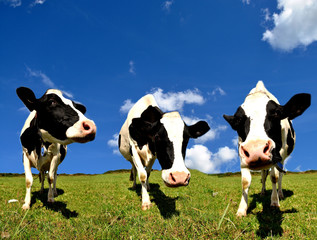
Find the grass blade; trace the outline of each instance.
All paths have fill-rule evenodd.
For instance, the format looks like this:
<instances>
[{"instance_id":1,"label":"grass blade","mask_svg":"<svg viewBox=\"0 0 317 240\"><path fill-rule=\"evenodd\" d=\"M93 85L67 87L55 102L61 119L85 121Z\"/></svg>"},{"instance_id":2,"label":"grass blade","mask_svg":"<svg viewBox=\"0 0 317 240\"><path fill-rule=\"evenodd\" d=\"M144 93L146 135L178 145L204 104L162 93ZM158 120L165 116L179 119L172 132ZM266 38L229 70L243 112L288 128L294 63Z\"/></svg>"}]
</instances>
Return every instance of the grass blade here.
<instances>
[{"instance_id":1,"label":"grass blade","mask_svg":"<svg viewBox=\"0 0 317 240\"><path fill-rule=\"evenodd\" d=\"M221 225L228 210L230 203L231 202L229 202L220 220L218 224L217 230L219 230Z\"/></svg>"}]
</instances>

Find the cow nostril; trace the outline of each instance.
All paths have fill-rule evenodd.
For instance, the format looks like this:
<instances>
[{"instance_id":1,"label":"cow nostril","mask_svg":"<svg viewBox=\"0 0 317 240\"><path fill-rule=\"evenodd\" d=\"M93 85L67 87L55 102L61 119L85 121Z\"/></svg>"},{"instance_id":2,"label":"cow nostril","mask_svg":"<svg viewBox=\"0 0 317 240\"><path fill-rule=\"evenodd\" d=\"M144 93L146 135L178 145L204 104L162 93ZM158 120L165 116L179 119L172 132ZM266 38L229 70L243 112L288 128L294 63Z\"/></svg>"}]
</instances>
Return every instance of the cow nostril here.
<instances>
[{"instance_id":1,"label":"cow nostril","mask_svg":"<svg viewBox=\"0 0 317 240\"><path fill-rule=\"evenodd\" d=\"M249 157L251 155L247 152L249 151L244 150L244 153L246 157Z\"/></svg>"},{"instance_id":2,"label":"cow nostril","mask_svg":"<svg viewBox=\"0 0 317 240\"><path fill-rule=\"evenodd\" d=\"M84 130L88 131L89 129L90 131L90 125L84 122L83 121L83 126Z\"/></svg>"},{"instance_id":3,"label":"cow nostril","mask_svg":"<svg viewBox=\"0 0 317 240\"><path fill-rule=\"evenodd\" d=\"M176 182L176 180L173 175L174 174L170 173L171 179L173 182Z\"/></svg>"},{"instance_id":4,"label":"cow nostril","mask_svg":"<svg viewBox=\"0 0 317 240\"><path fill-rule=\"evenodd\" d=\"M269 148L269 146L267 144L263 151L264 154L268 152Z\"/></svg>"}]
</instances>

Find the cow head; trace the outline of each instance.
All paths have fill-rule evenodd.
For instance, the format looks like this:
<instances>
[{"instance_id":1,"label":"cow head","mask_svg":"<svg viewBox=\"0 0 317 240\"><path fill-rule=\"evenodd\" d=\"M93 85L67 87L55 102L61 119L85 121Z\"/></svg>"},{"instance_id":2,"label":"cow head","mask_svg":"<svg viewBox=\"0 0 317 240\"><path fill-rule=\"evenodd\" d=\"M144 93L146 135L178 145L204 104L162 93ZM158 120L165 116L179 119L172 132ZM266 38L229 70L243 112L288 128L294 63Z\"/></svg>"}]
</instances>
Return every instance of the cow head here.
<instances>
[{"instance_id":1,"label":"cow head","mask_svg":"<svg viewBox=\"0 0 317 240\"><path fill-rule=\"evenodd\" d=\"M237 131L239 138L239 154L241 163L241 167L249 168L255 170L268 168L282 160L280 153L282 146L282 127L284 126L282 121L287 121L291 129L290 121L300 115L310 106L311 98L310 94L303 93L294 95L284 106L278 104L277 100L265 88L261 80L246 98L244 103L239 107L233 116L224 115L225 120L230 124L233 130Z\"/></svg>"},{"instance_id":2,"label":"cow head","mask_svg":"<svg viewBox=\"0 0 317 240\"><path fill-rule=\"evenodd\" d=\"M18 96L30 111L36 111L36 119L40 130L42 134L42 138L46 141L55 142L63 144L69 144L73 142L78 142L83 143L91 141L95 138L96 131L96 127L93 121L88 119L84 115L86 111L85 106L74 102L64 97L61 91L53 89L49 89L41 98L37 99L31 89L23 87L21 87L16 90Z\"/></svg>"},{"instance_id":3,"label":"cow head","mask_svg":"<svg viewBox=\"0 0 317 240\"><path fill-rule=\"evenodd\" d=\"M189 139L190 138L196 138L201 136L207 132L210 129L208 125L205 121L200 121L191 126L187 126L183 121L179 113L175 112L164 113L157 107L149 106L142 114L140 118L134 118L129 128L130 136L137 142L140 149L146 144L149 144L149 147L152 153L156 155L159 162L162 168L162 179L167 186L172 187L185 186L189 184L190 176L190 172L186 167L184 162L186 149Z\"/></svg>"}]
</instances>

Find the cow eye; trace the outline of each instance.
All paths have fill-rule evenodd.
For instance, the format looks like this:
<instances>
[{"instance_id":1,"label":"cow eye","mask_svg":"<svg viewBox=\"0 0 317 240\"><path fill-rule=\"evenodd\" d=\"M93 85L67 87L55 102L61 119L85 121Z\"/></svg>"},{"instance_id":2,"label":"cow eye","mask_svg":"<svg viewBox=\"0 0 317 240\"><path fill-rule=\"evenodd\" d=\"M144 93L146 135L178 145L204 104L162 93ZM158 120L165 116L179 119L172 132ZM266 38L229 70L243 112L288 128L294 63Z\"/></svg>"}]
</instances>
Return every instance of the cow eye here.
<instances>
[{"instance_id":1,"label":"cow eye","mask_svg":"<svg viewBox=\"0 0 317 240\"><path fill-rule=\"evenodd\" d=\"M56 101L52 99L53 100L49 100L49 105L50 107L54 107L58 104L57 103Z\"/></svg>"}]
</instances>

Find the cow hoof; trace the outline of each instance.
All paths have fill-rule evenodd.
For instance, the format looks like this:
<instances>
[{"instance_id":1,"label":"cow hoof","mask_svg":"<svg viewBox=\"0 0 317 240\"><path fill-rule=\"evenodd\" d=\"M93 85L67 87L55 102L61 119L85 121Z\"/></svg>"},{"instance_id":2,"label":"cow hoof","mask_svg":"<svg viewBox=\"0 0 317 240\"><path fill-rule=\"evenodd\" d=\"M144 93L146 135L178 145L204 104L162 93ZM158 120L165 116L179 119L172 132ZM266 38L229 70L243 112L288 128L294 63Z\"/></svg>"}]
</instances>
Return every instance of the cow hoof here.
<instances>
[{"instance_id":1,"label":"cow hoof","mask_svg":"<svg viewBox=\"0 0 317 240\"><path fill-rule=\"evenodd\" d=\"M58 195L57 191L55 192L54 193L54 197L57 197Z\"/></svg>"},{"instance_id":2,"label":"cow hoof","mask_svg":"<svg viewBox=\"0 0 317 240\"><path fill-rule=\"evenodd\" d=\"M283 192L279 192L278 195L279 195L279 199L281 200L285 199L284 198Z\"/></svg>"},{"instance_id":3,"label":"cow hoof","mask_svg":"<svg viewBox=\"0 0 317 240\"><path fill-rule=\"evenodd\" d=\"M237 210L239 211L236 213L237 217L243 217L247 216L247 212L242 210L242 211Z\"/></svg>"},{"instance_id":4,"label":"cow hoof","mask_svg":"<svg viewBox=\"0 0 317 240\"><path fill-rule=\"evenodd\" d=\"M280 206L278 202L275 202L271 203L271 208L279 208Z\"/></svg>"},{"instance_id":5,"label":"cow hoof","mask_svg":"<svg viewBox=\"0 0 317 240\"><path fill-rule=\"evenodd\" d=\"M261 196L265 196L265 192L261 192L260 195Z\"/></svg>"},{"instance_id":6,"label":"cow hoof","mask_svg":"<svg viewBox=\"0 0 317 240\"><path fill-rule=\"evenodd\" d=\"M31 207L27 204L24 204L22 207L23 210L27 210Z\"/></svg>"},{"instance_id":7,"label":"cow hoof","mask_svg":"<svg viewBox=\"0 0 317 240\"><path fill-rule=\"evenodd\" d=\"M150 209L152 204L150 202L148 203L144 203L142 204L142 208L140 208L144 211Z\"/></svg>"},{"instance_id":8,"label":"cow hoof","mask_svg":"<svg viewBox=\"0 0 317 240\"><path fill-rule=\"evenodd\" d=\"M49 198L47 202L50 203L54 203L55 199L54 201L54 198Z\"/></svg>"}]
</instances>

